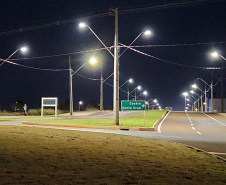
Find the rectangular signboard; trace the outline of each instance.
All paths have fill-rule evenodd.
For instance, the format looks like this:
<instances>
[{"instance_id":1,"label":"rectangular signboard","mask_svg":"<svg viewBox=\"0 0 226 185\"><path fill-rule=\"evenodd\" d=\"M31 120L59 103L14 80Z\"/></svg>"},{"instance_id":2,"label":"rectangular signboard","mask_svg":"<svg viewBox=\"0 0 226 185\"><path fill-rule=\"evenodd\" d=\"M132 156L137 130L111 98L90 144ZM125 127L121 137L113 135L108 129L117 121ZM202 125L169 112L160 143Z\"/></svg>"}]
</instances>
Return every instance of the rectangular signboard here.
<instances>
[{"instance_id":1,"label":"rectangular signboard","mask_svg":"<svg viewBox=\"0 0 226 185\"><path fill-rule=\"evenodd\" d=\"M133 100L129 101L131 100L125 101L127 100L122 100L121 103L121 110L124 111L139 111L146 110L146 108L145 101L143 100L131 101Z\"/></svg>"}]
</instances>

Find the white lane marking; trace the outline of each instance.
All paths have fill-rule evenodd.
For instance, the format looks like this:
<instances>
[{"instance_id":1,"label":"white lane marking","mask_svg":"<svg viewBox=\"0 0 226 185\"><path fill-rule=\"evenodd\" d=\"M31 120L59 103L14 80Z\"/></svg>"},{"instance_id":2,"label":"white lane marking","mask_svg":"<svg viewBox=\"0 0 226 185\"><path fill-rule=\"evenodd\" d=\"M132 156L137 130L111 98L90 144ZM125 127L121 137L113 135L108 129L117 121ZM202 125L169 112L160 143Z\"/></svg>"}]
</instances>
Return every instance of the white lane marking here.
<instances>
[{"instance_id":1,"label":"white lane marking","mask_svg":"<svg viewBox=\"0 0 226 185\"><path fill-rule=\"evenodd\" d=\"M211 154L222 155L226 155L226 153L222 153L214 152L207 152Z\"/></svg>"},{"instance_id":2,"label":"white lane marking","mask_svg":"<svg viewBox=\"0 0 226 185\"><path fill-rule=\"evenodd\" d=\"M201 135L202 133L197 131L194 126L190 118L190 117L186 111L186 113L189 119L193 130L194 130L199 134Z\"/></svg>"},{"instance_id":3,"label":"white lane marking","mask_svg":"<svg viewBox=\"0 0 226 185\"><path fill-rule=\"evenodd\" d=\"M204 115L205 115L212 119L220 124L224 126L226 126L226 125L220 122L214 118L204 113Z\"/></svg>"},{"instance_id":4,"label":"white lane marking","mask_svg":"<svg viewBox=\"0 0 226 185\"><path fill-rule=\"evenodd\" d=\"M158 133L161 133L161 126L163 122L166 118L170 112L170 110L163 119L158 126Z\"/></svg>"}]
</instances>

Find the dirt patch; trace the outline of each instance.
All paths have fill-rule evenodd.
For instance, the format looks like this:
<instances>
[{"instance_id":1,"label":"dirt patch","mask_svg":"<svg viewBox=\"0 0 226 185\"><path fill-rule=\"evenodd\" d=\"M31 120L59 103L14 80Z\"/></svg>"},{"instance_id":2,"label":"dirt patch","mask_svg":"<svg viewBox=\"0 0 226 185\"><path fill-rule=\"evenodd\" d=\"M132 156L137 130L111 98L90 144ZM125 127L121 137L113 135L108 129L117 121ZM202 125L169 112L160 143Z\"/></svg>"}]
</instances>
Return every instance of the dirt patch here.
<instances>
[{"instance_id":1,"label":"dirt patch","mask_svg":"<svg viewBox=\"0 0 226 185\"><path fill-rule=\"evenodd\" d=\"M32 127L33 128L23 127L0 126L0 162L1 166L0 171L0 184L226 184L226 175L225 162L207 154L190 149L182 145L166 141L111 134L94 133L74 131L49 129Z\"/></svg>"}]
</instances>

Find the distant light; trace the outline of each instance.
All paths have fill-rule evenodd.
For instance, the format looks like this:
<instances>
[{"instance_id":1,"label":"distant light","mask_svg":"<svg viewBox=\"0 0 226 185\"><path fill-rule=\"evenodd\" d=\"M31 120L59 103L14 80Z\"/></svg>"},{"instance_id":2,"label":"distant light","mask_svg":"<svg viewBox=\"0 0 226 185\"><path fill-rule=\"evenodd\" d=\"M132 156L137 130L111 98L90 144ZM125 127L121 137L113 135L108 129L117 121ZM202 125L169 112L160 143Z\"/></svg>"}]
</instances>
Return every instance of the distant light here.
<instances>
[{"instance_id":1,"label":"distant light","mask_svg":"<svg viewBox=\"0 0 226 185\"><path fill-rule=\"evenodd\" d=\"M81 28L83 28L87 25L84 23L80 23L79 26Z\"/></svg>"},{"instance_id":2,"label":"distant light","mask_svg":"<svg viewBox=\"0 0 226 185\"><path fill-rule=\"evenodd\" d=\"M143 94L146 95L149 93L146 91L144 91Z\"/></svg>"},{"instance_id":3,"label":"distant light","mask_svg":"<svg viewBox=\"0 0 226 185\"><path fill-rule=\"evenodd\" d=\"M151 31L150 30L146 30L144 33L144 35L148 35L146 36L151 35Z\"/></svg>"},{"instance_id":4,"label":"distant light","mask_svg":"<svg viewBox=\"0 0 226 185\"><path fill-rule=\"evenodd\" d=\"M190 99L187 99L185 100L190 101Z\"/></svg>"},{"instance_id":5,"label":"distant light","mask_svg":"<svg viewBox=\"0 0 226 185\"><path fill-rule=\"evenodd\" d=\"M187 104L187 106L190 106L190 104Z\"/></svg>"},{"instance_id":6,"label":"distant light","mask_svg":"<svg viewBox=\"0 0 226 185\"><path fill-rule=\"evenodd\" d=\"M133 79L131 77L129 80L129 83L133 83Z\"/></svg>"},{"instance_id":7,"label":"distant light","mask_svg":"<svg viewBox=\"0 0 226 185\"><path fill-rule=\"evenodd\" d=\"M194 84L193 83L192 88L196 89L198 87L196 86L198 85Z\"/></svg>"},{"instance_id":8,"label":"distant light","mask_svg":"<svg viewBox=\"0 0 226 185\"><path fill-rule=\"evenodd\" d=\"M81 101L79 101L79 104L82 105L84 103Z\"/></svg>"},{"instance_id":9,"label":"distant light","mask_svg":"<svg viewBox=\"0 0 226 185\"><path fill-rule=\"evenodd\" d=\"M183 93L184 96L188 96L188 93L186 92Z\"/></svg>"},{"instance_id":10,"label":"distant light","mask_svg":"<svg viewBox=\"0 0 226 185\"><path fill-rule=\"evenodd\" d=\"M91 58L89 62L91 65L95 65L97 62L96 58Z\"/></svg>"},{"instance_id":11,"label":"distant light","mask_svg":"<svg viewBox=\"0 0 226 185\"><path fill-rule=\"evenodd\" d=\"M140 90L143 88L141 86L137 86L137 89Z\"/></svg>"},{"instance_id":12,"label":"distant light","mask_svg":"<svg viewBox=\"0 0 226 185\"><path fill-rule=\"evenodd\" d=\"M190 92L190 93L194 94L195 93L192 89Z\"/></svg>"},{"instance_id":13,"label":"distant light","mask_svg":"<svg viewBox=\"0 0 226 185\"><path fill-rule=\"evenodd\" d=\"M146 104L148 104L147 100L145 103Z\"/></svg>"},{"instance_id":14,"label":"distant light","mask_svg":"<svg viewBox=\"0 0 226 185\"><path fill-rule=\"evenodd\" d=\"M157 99L154 99L154 103L157 103Z\"/></svg>"},{"instance_id":15,"label":"distant light","mask_svg":"<svg viewBox=\"0 0 226 185\"><path fill-rule=\"evenodd\" d=\"M215 51L216 52L212 52L211 55L211 56L216 58L217 57L220 55Z\"/></svg>"},{"instance_id":16,"label":"distant light","mask_svg":"<svg viewBox=\"0 0 226 185\"><path fill-rule=\"evenodd\" d=\"M23 52L26 52L27 51L27 47L23 47L19 49Z\"/></svg>"}]
</instances>

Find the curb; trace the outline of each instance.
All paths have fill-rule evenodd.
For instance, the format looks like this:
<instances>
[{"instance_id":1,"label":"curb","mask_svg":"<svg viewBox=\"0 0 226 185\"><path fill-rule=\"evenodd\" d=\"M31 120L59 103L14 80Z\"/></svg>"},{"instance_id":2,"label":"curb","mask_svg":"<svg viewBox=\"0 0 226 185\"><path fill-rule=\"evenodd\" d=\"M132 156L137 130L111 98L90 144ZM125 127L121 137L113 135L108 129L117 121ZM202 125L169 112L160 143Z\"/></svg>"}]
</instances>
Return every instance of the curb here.
<instances>
[{"instance_id":1,"label":"curb","mask_svg":"<svg viewBox=\"0 0 226 185\"><path fill-rule=\"evenodd\" d=\"M153 127L154 131L157 131L158 130L158 126L163 119L167 114L169 111L167 110L155 123Z\"/></svg>"}]
</instances>

